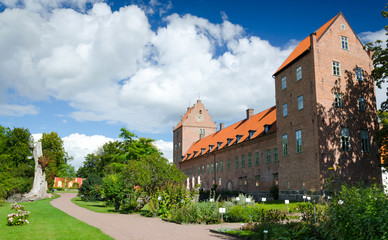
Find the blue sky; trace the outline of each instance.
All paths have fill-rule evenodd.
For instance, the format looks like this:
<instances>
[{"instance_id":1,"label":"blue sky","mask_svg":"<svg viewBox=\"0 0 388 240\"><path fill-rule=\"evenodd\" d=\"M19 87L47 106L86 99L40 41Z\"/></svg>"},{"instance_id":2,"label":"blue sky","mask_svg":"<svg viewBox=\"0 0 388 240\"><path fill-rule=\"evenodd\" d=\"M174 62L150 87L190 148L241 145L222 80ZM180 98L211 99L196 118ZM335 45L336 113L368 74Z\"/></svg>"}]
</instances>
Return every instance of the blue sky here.
<instances>
[{"instance_id":1,"label":"blue sky","mask_svg":"<svg viewBox=\"0 0 388 240\"><path fill-rule=\"evenodd\" d=\"M246 108L253 108L258 112L275 104L272 74L296 45L300 41L341 11L355 31L364 42L384 37L383 29L387 22L380 13L386 4L382 1L326 1L314 4L310 1L257 1L253 0L131 1L61 0L0 0L0 83L0 125L8 127L26 127L34 134L55 131L64 139L66 150L75 157L74 164L77 168L82 162L83 155L93 151L104 142L117 138L121 127L126 127L138 135L155 139L168 158L172 158L172 126L178 122L188 106L192 104L200 97L215 121L229 123L242 119ZM380 91L378 98L384 98L384 91Z\"/></svg>"}]
</instances>

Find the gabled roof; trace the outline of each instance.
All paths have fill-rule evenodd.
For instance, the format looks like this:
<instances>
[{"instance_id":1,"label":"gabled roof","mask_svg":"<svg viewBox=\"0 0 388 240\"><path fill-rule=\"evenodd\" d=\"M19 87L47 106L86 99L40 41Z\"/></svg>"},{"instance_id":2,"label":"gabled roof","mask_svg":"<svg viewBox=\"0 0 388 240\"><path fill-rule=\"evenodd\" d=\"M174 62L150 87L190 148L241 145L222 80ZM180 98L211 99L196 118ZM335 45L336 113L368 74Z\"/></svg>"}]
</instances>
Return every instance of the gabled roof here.
<instances>
[{"instance_id":1,"label":"gabled roof","mask_svg":"<svg viewBox=\"0 0 388 240\"><path fill-rule=\"evenodd\" d=\"M272 107L255 115L254 115L248 119L245 119L231 125L222 129L221 130L193 143L192 145L186 153L182 161L188 160L201 155L219 150L232 145L236 144L237 136L240 138L237 144L252 139L254 139L265 134L272 133L276 131L276 107ZM264 134L265 125L269 125L268 132ZM229 138L231 141L228 145L228 140ZM217 145L221 142L220 146ZM213 145L212 149L209 148ZM196 155L194 156L195 151ZM251 137L249 136L251 133Z\"/></svg>"},{"instance_id":2,"label":"gabled roof","mask_svg":"<svg viewBox=\"0 0 388 240\"><path fill-rule=\"evenodd\" d=\"M183 120L187 119L189 114L190 112L191 114L191 112L194 107L194 106L192 107L188 107L188 109L184 116L182 117L180 122L178 124L174 129L175 130L182 126L182 124Z\"/></svg>"},{"instance_id":3,"label":"gabled roof","mask_svg":"<svg viewBox=\"0 0 388 240\"><path fill-rule=\"evenodd\" d=\"M287 58L274 74L274 76L275 76L287 66L295 60L310 48L311 44L310 40L310 36L308 36L297 45L297 46ZM330 26L342 13L340 12L334 17L329 21L322 26L316 31L315 31L317 39L318 41L320 38L326 31Z\"/></svg>"}]
</instances>

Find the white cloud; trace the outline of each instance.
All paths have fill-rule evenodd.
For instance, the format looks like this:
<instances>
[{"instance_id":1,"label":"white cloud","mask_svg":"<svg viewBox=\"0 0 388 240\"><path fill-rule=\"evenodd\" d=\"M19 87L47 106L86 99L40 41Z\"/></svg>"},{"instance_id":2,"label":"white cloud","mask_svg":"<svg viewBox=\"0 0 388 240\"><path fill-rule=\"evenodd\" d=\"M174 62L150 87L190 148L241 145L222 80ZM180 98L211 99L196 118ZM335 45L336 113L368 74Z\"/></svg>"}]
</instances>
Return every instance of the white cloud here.
<instances>
[{"instance_id":1,"label":"white cloud","mask_svg":"<svg viewBox=\"0 0 388 240\"><path fill-rule=\"evenodd\" d=\"M75 110L70 116L80 121L106 121L124 124L130 129L147 132L163 131L177 122L186 109L189 100L196 100L198 93L214 118L223 120L240 119L245 109L250 107L260 111L275 104L273 73L291 51L294 45L282 49L272 46L269 42L254 36L246 36L241 26L233 24L225 18L222 24L214 24L205 19L190 15L180 16L173 14L165 18L166 26L152 31L145 12L135 5L124 7L114 13L106 3L97 3L86 13L77 12L71 9L56 9L46 18L28 9L6 9L0 16L0 88L5 92L9 89L33 101L51 98L67 101Z\"/></svg>"},{"instance_id":2,"label":"white cloud","mask_svg":"<svg viewBox=\"0 0 388 240\"><path fill-rule=\"evenodd\" d=\"M154 143L154 145L164 154L162 155L170 161L168 162L172 162L173 158L173 142L166 141L162 140L156 140Z\"/></svg>"},{"instance_id":3,"label":"white cloud","mask_svg":"<svg viewBox=\"0 0 388 240\"><path fill-rule=\"evenodd\" d=\"M70 135L62 138L64 145L65 150L68 154L74 158L70 163L72 165L77 169L83 165L84 157L88 154L93 153L98 150L98 148L103 146L106 143L110 141L115 141L115 139L110 138L100 135L87 136L87 135L76 133Z\"/></svg>"},{"instance_id":4,"label":"white cloud","mask_svg":"<svg viewBox=\"0 0 388 240\"><path fill-rule=\"evenodd\" d=\"M1 115L6 116L18 116L18 117L26 115L36 115L38 112L38 108L32 105L28 105L22 106L24 105L8 104L1 104L0 102L0 117Z\"/></svg>"},{"instance_id":5,"label":"white cloud","mask_svg":"<svg viewBox=\"0 0 388 240\"><path fill-rule=\"evenodd\" d=\"M384 29L381 29L381 30L374 32L369 32L371 31L365 32L363 32L359 34L358 35L361 41L364 43L372 42L373 43L377 40L382 40L384 43L387 38L386 32L388 32ZM385 44L384 45L385 47Z\"/></svg>"}]
</instances>

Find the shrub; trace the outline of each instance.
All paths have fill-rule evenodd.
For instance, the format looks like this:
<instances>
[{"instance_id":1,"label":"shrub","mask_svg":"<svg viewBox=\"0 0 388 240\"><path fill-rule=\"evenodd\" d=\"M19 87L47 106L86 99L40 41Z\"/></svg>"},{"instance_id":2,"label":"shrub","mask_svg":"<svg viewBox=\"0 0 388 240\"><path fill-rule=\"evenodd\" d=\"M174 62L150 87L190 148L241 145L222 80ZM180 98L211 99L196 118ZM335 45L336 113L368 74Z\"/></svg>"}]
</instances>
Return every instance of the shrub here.
<instances>
[{"instance_id":1,"label":"shrub","mask_svg":"<svg viewBox=\"0 0 388 240\"><path fill-rule=\"evenodd\" d=\"M2 198L0 198L0 207L4 205L6 202L6 200Z\"/></svg>"},{"instance_id":2,"label":"shrub","mask_svg":"<svg viewBox=\"0 0 388 240\"><path fill-rule=\"evenodd\" d=\"M258 222L261 224L267 224L280 223L286 219L286 214L278 210L266 210L262 208L259 204L252 205L234 205L226 215L226 220L230 222Z\"/></svg>"},{"instance_id":3,"label":"shrub","mask_svg":"<svg viewBox=\"0 0 388 240\"><path fill-rule=\"evenodd\" d=\"M10 226L17 226L25 224L29 224L29 221L26 219L29 217L30 213L29 211L26 211L23 205L20 205L16 203L10 205L11 209L15 210L17 212L15 213L8 214L7 219L7 224Z\"/></svg>"},{"instance_id":4,"label":"shrub","mask_svg":"<svg viewBox=\"0 0 388 240\"><path fill-rule=\"evenodd\" d=\"M335 239L388 239L388 199L381 188L375 186L367 187L352 187L342 186L341 191L333 199L329 206L328 213L329 220L326 226L327 230L331 231Z\"/></svg>"},{"instance_id":5,"label":"shrub","mask_svg":"<svg viewBox=\"0 0 388 240\"><path fill-rule=\"evenodd\" d=\"M79 187L79 183L77 182L75 182L73 183L71 188L78 189Z\"/></svg>"},{"instance_id":6,"label":"shrub","mask_svg":"<svg viewBox=\"0 0 388 240\"><path fill-rule=\"evenodd\" d=\"M93 201L100 200L101 198L101 190L102 180L100 176L93 174L92 174L86 178L79 190L78 196L79 195L83 201Z\"/></svg>"}]
</instances>

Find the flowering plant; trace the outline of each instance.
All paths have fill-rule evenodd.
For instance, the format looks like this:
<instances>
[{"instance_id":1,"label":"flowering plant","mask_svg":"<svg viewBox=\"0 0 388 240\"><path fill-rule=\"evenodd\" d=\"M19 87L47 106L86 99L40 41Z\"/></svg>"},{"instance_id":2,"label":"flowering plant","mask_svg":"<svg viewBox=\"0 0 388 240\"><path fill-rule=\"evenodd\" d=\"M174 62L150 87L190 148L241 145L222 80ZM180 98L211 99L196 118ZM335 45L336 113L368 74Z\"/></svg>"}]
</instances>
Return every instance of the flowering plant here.
<instances>
[{"instance_id":1,"label":"flowering plant","mask_svg":"<svg viewBox=\"0 0 388 240\"><path fill-rule=\"evenodd\" d=\"M25 224L29 224L29 221L26 219L29 217L30 213L29 211L26 211L23 205L20 205L16 203L10 205L12 210L13 209L17 211L18 212L9 214L8 215L7 219L9 227L10 226L16 226Z\"/></svg>"}]
</instances>

